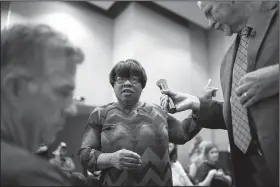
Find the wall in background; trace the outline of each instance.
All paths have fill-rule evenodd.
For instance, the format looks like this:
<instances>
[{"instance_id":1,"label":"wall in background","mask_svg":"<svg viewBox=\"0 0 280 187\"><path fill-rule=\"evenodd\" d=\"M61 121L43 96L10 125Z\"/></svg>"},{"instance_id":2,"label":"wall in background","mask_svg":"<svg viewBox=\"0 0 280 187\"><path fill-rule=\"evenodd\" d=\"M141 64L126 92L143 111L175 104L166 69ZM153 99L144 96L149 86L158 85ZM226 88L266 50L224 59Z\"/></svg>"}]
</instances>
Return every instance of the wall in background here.
<instances>
[{"instance_id":1,"label":"wall in background","mask_svg":"<svg viewBox=\"0 0 280 187\"><path fill-rule=\"evenodd\" d=\"M111 87L108 80L109 71L112 69L112 34L114 25L113 20L110 19L92 11L90 7L86 6L77 2L62 2L56 1L50 2L44 1L46 2L11 2L11 12L12 10L10 21L11 24L26 22L47 24L68 36L71 41L82 49L85 54L85 61L79 67L77 72L76 93L78 95L84 96L86 99L85 103L91 105L100 105L105 104L111 101Z\"/></svg>"},{"instance_id":2,"label":"wall in background","mask_svg":"<svg viewBox=\"0 0 280 187\"><path fill-rule=\"evenodd\" d=\"M148 9L137 3L133 3L123 12L117 18L115 22L114 33L114 55L113 53L114 65L117 61L133 58L139 61L145 69L148 77L147 85L142 94L141 99L149 103L159 104L159 99L161 94L156 84L157 80L163 78L167 80L169 87L177 91L198 95L202 95L204 86L205 86L210 75L208 72L208 60L207 37L206 32L202 29L197 27L189 28L176 23L171 20ZM188 163L188 154L192 145L192 141L179 147L179 159L186 168ZM203 138L210 141L212 136L210 130L204 129L200 133ZM190 112L188 111L173 115L179 119L182 120L188 116Z\"/></svg>"}]
</instances>

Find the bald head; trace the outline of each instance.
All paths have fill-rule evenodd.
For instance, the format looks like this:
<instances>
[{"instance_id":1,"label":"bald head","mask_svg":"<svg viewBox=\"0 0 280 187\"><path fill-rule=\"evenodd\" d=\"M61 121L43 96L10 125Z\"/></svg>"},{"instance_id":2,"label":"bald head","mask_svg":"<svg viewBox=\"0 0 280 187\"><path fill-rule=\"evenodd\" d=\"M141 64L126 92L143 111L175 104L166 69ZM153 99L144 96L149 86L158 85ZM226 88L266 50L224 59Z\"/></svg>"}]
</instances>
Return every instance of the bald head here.
<instances>
[{"instance_id":1,"label":"bald head","mask_svg":"<svg viewBox=\"0 0 280 187\"><path fill-rule=\"evenodd\" d=\"M251 15L252 11L251 5L255 3L254 2L250 2L228 1L198 1L197 4L200 9L201 9L205 16L209 21L209 26L210 28L214 28L218 30L220 30L226 33L226 35L231 35L240 31L246 24L249 18L252 14Z\"/></svg>"}]
</instances>

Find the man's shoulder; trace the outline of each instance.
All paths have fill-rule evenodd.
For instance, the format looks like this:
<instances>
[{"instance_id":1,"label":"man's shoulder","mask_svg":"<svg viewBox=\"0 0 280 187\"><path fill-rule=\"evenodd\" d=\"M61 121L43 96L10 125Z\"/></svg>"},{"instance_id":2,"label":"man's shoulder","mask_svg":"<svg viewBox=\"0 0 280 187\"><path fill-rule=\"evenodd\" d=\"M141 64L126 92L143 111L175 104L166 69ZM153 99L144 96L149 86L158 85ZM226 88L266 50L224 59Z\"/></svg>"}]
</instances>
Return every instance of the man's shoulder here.
<instances>
[{"instance_id":1,"label":"man's shoulder","mask_svg":"<svg viewBox=\"0 0 280 187\"><path fill-rule=\"evenodd\" d=\"M65 185L64 180L67 185L67 179L61 171L57 168L48 163L48 161L41 158L25 150L7 143L1 141L1 180L6 181L13 181L20 185L44 184L49 185Z\"/></svg>"},{"instance_id":2,"label":"man's shoulder","mask_svg":"<svg viewBox=\"0 0 280 187\"><path fill-rule=\"evenodd\" d=\"M33 155L26 150L23 149L7 142L1 140L1 168L2 172L4 171L19 172L19 169L30 166L28 162L29 161L32 159Z\"/></svg>"}]
</instances>

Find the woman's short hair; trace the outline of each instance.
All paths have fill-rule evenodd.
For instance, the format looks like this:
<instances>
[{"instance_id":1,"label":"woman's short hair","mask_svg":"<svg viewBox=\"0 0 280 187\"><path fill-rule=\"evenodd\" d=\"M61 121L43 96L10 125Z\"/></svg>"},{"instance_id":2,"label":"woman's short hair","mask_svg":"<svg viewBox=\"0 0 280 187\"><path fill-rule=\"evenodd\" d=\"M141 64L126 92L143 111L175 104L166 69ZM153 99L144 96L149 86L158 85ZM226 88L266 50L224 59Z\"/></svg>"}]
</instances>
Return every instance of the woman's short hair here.
<instances>
[{"instance_id":1,"label":"woman's short hair","mask_svg":"<svg viewBox=\"0 0 280 187\"><path fill-rule=\"evenodd\" d=\"M125 77L135 76L139 77L142 88L145 88L147 80L147 76L145 70L139 62L133 59L129 59L127 60L118 62L113 68L110 73L109 77L110 81L110 85L111 84L113 88L116 80L117 75L118 76Z\"/></svg>"}]
</instances>

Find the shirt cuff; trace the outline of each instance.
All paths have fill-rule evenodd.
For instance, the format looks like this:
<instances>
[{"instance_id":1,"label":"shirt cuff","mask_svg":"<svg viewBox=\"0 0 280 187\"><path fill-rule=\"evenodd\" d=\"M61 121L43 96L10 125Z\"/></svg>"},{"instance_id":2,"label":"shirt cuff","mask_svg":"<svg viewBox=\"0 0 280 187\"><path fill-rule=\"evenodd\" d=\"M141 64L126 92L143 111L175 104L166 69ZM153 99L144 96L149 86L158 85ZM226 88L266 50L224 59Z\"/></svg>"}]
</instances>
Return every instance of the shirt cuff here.
<instances>
[{"instance_id":1,"label":"shirt cuff","mask_svg":"<svg viewBox=\"0 0 280 187\"><path fill-rule=\"evenodd\" d=\"M193 109L192 114L192 118L200 125L202 124L210 118L207 115L207 110L209 114L209 99L199 98L200 104L199 109L198 111L194 111Z\"/></svg>"},{"instance_id":2,"label":"shirt cuff","mask_svg":"<svg viewBox=\"0 0 280 187\"><path fill-rule=\"evenodd\" d=\"M100 155L101 154L103 153L97 150L92 150L90 154L92 166L92 170L95 171L99 170L97 163L97 160Z\"/></svg>"}]
</instances>

